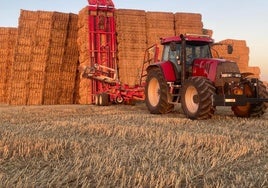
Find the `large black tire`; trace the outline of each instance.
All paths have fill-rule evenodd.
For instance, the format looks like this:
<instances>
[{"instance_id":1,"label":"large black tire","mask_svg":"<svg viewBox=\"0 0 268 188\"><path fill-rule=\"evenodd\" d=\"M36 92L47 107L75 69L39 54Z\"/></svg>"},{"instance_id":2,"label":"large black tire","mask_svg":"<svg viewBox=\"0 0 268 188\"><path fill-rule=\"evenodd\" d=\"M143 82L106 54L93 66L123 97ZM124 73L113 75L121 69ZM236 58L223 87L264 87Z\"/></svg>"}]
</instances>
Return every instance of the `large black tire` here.
<instances>
[{"instance_id":1,"label":"large black tire","mask_svg":"<svg viewBox=\"0 0 268 188\"><path fill-rule=\"evenodd\" d=\"M109 95L106 93L101 93L99 96L99 105L102 106L108 106L109 104Z\"/></svg>"},{"instance_id":2,"label":"large black tire","mask_svg":"<svg viewBox=\"0 0 268 188\"><path fill-rule=\"evenodd\" d=\"M173 110L174 109L174 105L169 103L168 101L169 93L169 88L161 70L158 68L153 68L148 71L146 82L145 91L145 99L146 105L151 114L164 114L169 112Z\"/></svg>"},{"instance_id":3,"label":"large black tire","mask_svg":"<svg viewBox=\"0 0 268 188\"><path fill-rule=\"evenodd\" d=\"M265 112L268 106L268 103L262 102L258 102L260 103L254 104L247 103L247 105L243 106L234 106L232 107L232 111L233 111L235 116L240 117L261 117ZM255 96L253 89L253 86L251 86L250 81L248 82L246 82L244 86L244 93L247 97L251 97L255 98L259 97L260 98L268 98L268 93L266 89L266 86L260 81L258 81L258 88L259 96Z\"/></svg>"},{"instance_id":4,"label":"large black tire","mask_svg":"<svg viewBox=\"0 0 268 188\"><path fill-rule=\"evenodd\" d=\"M266 102L261 102L257 104L253 104L251 110L251 117L260 117L265 113L268 106L268 103ZM258 88L259 96L257 97L262 98L268 98L268 92L266 86L262 83L264 82L259 81L258 84Z\"/></svg>"},{"instance_id":5,"label":"large black tire","mask_svg":"<svg viewBox=\"0 0 268 188\"><path fill-rule=\"evenodd\" d=\"M186 116L187 117L191 119L208 119L212 117L215 111L215 107L213 105L212 101L212 97L215 93L215 88L210 80L206 78L202 77L190 77L189 79L185 80L181 89L181 105L184 112Z\"/></svg>"}]
</instances>

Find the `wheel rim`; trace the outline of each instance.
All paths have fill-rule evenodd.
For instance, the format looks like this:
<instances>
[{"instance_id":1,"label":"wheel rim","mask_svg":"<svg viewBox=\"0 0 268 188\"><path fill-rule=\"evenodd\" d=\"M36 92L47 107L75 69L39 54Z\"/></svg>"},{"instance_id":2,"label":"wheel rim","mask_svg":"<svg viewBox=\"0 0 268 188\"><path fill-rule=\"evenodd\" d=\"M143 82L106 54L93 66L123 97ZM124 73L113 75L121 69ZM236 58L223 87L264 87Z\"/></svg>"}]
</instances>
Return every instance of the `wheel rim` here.
<instances>
[{"instance_id":1,"label":"wheel rim","mask_svg":"<svg viewBox=\"0 0 268 188\"><path fill-rule=\"evenodd\" d=\"M116 103L120 104L123 103L124 99L122 96L118 96L117 98L116 96Z\"/></svg>"},{"instance_id":2,"label":"wheel rim","mask_svg":"<svg viewBox=\"0 0 268 188\"><path fill-rule=\"evenodd\" d=\"M149 83L148 92L149 100L151 105L155 107L156 106L158 105L160 98L160 86L158 80L156 78L152 78Z\"/></svg>"},{"instance_id":3,"label":"wheel rim","mask_svg":"<svg viewBox=\"0 0 268 188\"><path fill-rule=\"evenodd\" d=\"M250 103L248 103L244 106L233 106L232 109L233 110L235 115L241 117L246 117L250 115L250 111L251 107ZM253 93L249 85L245 85L244 94L248 97L252 97L253 95Z\"/></svg>"},{"instance_id":4,"label":"wheel rim","mask_svg":"<svg viewBox=\"0 0 268 188\"><path fill-rule=\"evenodd\" d=\"M199 105L198 98L198 93L195 87L194 86L190 86L189 88L188 86L185 96L185 101L188 111L192 113L196 113L198 109Z\"/></svg>"}]
</instances>

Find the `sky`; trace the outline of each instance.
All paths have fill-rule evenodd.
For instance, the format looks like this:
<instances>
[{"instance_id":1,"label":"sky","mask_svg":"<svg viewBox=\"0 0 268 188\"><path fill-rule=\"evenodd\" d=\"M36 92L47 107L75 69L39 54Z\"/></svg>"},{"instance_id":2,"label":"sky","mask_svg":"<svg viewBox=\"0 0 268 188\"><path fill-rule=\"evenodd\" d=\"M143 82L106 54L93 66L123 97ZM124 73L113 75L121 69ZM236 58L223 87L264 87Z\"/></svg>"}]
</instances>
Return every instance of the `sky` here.
<instances>
[{"instance_id":1,"label":"sky","mask_svg":"<svg viewBox=\"0 0 268 188\"><path fill-rule=\"evenodd\" d=\"M175 12L201 13L204 28L213 30L213 38L217 41L228 39L246 40L247 45L250 49L250 59L249 66L259 66L261 69L261 79L267 81L268 81L268 52L265 47L268 46L268 0L256 0L252 1L248 0L183 0L113 0L116 8L135 9L150 11ZM56 11L70 13L77 13L88 4L88 0L22 0L0 0L0 27L17 27L20 9L37 11L35 10Z\"/></svg>"}]
</instances>

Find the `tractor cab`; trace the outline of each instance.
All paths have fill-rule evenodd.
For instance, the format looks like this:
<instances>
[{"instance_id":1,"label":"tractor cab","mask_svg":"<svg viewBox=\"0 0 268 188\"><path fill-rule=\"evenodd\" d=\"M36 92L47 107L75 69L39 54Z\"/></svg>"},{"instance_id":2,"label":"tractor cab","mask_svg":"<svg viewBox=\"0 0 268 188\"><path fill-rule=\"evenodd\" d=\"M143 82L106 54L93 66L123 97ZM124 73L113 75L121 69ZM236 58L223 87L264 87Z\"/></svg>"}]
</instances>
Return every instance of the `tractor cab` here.
<instances>
[{"instance_id":1,"label":"tractor cab","mask_svg":"<svg viewBox=\"0 0 268 188\"><path fill-rule=\"evenodd\" d=\"M210 49L211 44L213 44L214 40L209 37L205 35L191 35L187 34L189 35L185 35L185 43L180 36L172 37L161 39L161 43L164 47L163 49L162 60L163 62L168 61L172 62L173 65L176 72L175 74L177 75L177 79L180 79L181 76L182 64L185 63L185 67L186 75L187 77L191 75L192 71L192 67L194 63L194 60L198 58L212 58L212 55Z\"/></svg>"}]
</instances>

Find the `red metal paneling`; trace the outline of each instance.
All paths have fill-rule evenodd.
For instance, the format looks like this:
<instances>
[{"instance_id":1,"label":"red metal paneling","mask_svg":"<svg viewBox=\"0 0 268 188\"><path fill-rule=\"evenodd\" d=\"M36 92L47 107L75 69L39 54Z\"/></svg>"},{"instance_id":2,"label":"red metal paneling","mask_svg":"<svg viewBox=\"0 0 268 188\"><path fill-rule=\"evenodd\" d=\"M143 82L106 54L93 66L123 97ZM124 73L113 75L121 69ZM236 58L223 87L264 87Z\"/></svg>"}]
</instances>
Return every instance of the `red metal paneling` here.
<instances>
[{"instance_id":1,"label":"red metal paneling","mask_svg":"<svg viewBox=\"0 0 268 188\"><path fill-rule=\"evenodd\" d=\"M92 68L96 64L106 67L110 68L115 69L116 65L116 35L115 26L114 9L114 5L112 1L108 0L88 0L89 4L89 17L88 21L89 29L89 51L91 63ZM103 83L97 80L93 80L93 94L95 94L103 89ZM105 76L113 77L113 75L107 75Z\"/></svg>"}]
</instances>

